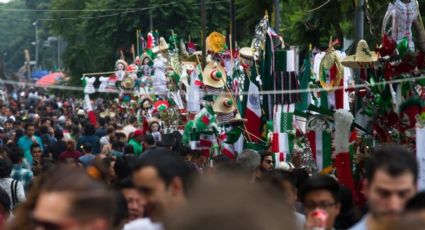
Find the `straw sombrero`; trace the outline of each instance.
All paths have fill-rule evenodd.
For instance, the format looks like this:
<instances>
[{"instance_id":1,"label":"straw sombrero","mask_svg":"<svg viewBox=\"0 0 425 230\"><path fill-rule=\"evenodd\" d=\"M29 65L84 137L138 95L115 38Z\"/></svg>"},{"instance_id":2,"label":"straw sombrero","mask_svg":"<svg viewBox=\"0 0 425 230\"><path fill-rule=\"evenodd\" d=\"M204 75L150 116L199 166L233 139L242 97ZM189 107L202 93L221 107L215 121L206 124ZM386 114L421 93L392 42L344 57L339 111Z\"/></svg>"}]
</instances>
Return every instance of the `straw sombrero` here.
<instances>
[{"instance_id":1,"label":"straw sombrero","mask_svg":"<svg viewBox=\"0 0 425 230\"><path fill-rule=\"evenodd\" d=\"M204 68L203 75L203 83L208 86L215 88L223 88L226 83L226 72L224 68L220 63L215 62L211 62L207 64L208 65Z\"/></svg>"},{"instance_id":2,"label":"straw sombrero","mask_svg":"<svg viewBox=\"0 0 425 230\"><path fill-rule=\"evenodd\" d=\"M239 50L240 57L247 59L252 59L254 56L253 49L250 47L244 47Z\"/></svg>"},{"instance_id":3,"label":"straw sombrero","mask_svg":"<svg viewBox=\"0 0 425 230\"><path fill-rule=\"evenodd\" d=\"M319 71L319 78L320 84L324 89L328 90L331 88L336 87L340 85L341 81L344 77L344 70L338 56L333 48L332 48L327 51L320 64Z\"/></svg>"},{"instance_id":4,"label":"straw sombrero","mask_svg":"<svg viewBox=\"0 0 425 230\"><path fill-rule=\"evenodd\" d=\"M241 116L238 112L229 122L229 124L234 125L245 123L249 120L246 119L241 117Z\"/></svg>"},{"instance_id":5,"label":"straw sombrero","mask_svg":"<svg viewBox=\"0 0 425 230\"><path fill-rule=\"evenodd\" d=\"M368 68L373 67L375 62L378 60L378 56L376 52L370 50L368 45L366 41L364 40L360 40L357 46L356 53L353 55L348 56L342 61L342 65L355 69L364 69Z\"/></svg>"},{"instance_id":6,"label":"straw sombrero","mask_svg":"<svg viewBox=\"0 0 425 230\"><path fill-rule=\"evenodd\" d=\"M234 102L230 94L222 94L214 101L213 108L214 112L220 114L228 114L233 113L236 109Z\"/></svg>"},{"instance_id":7,"label":"straw sombrero","mask_svg":"<svg viewBox=\"0 0 425 230\"><path fill-rule=\"evenodd\" d=\"M134 88L135 84L135 83L133 79L134 78L129 77L125 77L121 83L121 86L126 89L130 89Z\"/></svg>"},{"instance_id":8,"label":"straw sombrero","mask_svg":"<svg viewBox=\"0 0 425 230\"><path fill-rule=\"evenodd\" d=\"M101 118L109 117L112 118L116 116L117 115L113 112L112 112L108 109L107 109L103 112L102 112L99 114Z\"/></svg>"},{"instance_id":9,"label":"straw sombrero","mask_svg":"<svg viewBox=\"0 0 425 230\"><path fill-rule=\"evenodd\" d=\"M120 64L124 65L124 70L126 70L128 66L128 63L124 60L120 59L116 61L115 65L117 68L118 64Z\"/></svg>"},{"instance_id":10,"label":"straw sombrero","mask_svg":"<svg viewBox=\"0 0 425 230\"><path fill-rule=\"evenodd\" d=\"M152 48L152 52L154 53L158 53L166 50L169 48L169 45L163 37L161 37L159 43L159 45L155 47Z\"/></svg>"}]
</instances>

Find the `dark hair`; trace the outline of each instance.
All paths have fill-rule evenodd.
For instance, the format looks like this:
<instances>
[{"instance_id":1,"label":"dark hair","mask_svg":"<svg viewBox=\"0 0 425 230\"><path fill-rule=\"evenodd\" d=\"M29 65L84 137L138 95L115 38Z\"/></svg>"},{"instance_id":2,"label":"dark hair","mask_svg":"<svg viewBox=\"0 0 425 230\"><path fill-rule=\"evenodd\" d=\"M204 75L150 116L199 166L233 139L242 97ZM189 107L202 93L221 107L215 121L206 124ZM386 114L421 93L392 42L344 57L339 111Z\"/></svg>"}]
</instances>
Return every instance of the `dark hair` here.
<instances>
[{"instance_id":1,"label":"dark hair","mask_svg":"<svg viewBox=\"0 0 425 230\"><path fill-rule=\"evenodd\" d=\"M37 143L33 143L30 147L30 151L32 152L35 148L41 148L39 144Z\"/></svg>"},{"instance_id":2,"label":"dark hair","mask_svg":"<svg viewBox=\"0 0 425 230\"><path fill-rule=\"evenodd\" d=\"M57 129L54 130L54 135L57 140L59 140L63 139L64 135L63 136L63 132L62 130L57 128Z\"/></svg>"},{"instance_id":3,"label":"dark hair","mask_svg":"<svg viewBox=\"0 0 425 230\"><path fill-rule=\"evenodd\" d=\"M26 131L29 127L34 127L36 126L32 123L26 123L24 127Z\"/></svg>"},{"instance_id":4,"label":"dark hair","mask_svg":"<svg viewBox=\"0 0 425 230\"><path fill-rule=\"evenodd\" d=\"M92 150L92 145L88 142L87 142L83 144L81 148L83 151L87 152L91 152Z\"/></svg>"},{"instance_id":5,"label":"dark hair","mask_svg":"<svg viewBox=\"0 0 425 230\"><path fill-rule=\"evenodd\" d=\"M295 181L294 176L290 171L278 170L273 170L267 173L266 173L264 178L263 181L268 183L279 189L282 189L282 183L287 182L294 188L296 188L296 184Z\"/></svg>"},{"instance_id":6,"label":"dark hair","mask_svg":"<svg viewBox=\"0 0 425 230\"><path fill-rule=\"evenodd\" d=\"M134 154L134 149L132 145L127 144L126 146L125 144L124 150L124 154Z\"/></svg>"},{"instance_id":7,"label":"dark hair","mask_svg":"<svg viewBox=\"0 0 425 230\"><path fill-rule=\"evenodd\" d=\"M271 153L263 151L263 152L260 153L261 159L260 163L262 163L265 159L265 158L269 156L273 158L273 155Z\"/></svg>"},{"instance_id":8,"label":"dark hair","mask_svg":"<svg viewBox=\"0 0 425 230\"><path fill-rule=\"evenodd\" d=\"M2 188L0 188L0 205L2 206L5 213L10 213L11 209L11 200L9 194Z\"/></svg>"},{"instance_id":9,"label":"dark hair","mask_svg":"<svg viewBox=\"0 0 425 230\"><path fill-rule=\"evenodd\" d=\"M106 120L104 118L100 117L97 119L97 123L98 122L100 126L105 126L106 122Z\"/></svg>"},{"instance_id":10,"label":"dark hair","mask_svg":"<svg viewBox=\"0 0 425 230\"><path fill-rule=\"evenodd\" d=\"M120 225L124 222L123 221L127 219L129 215L127 201L125 197L121 192L117 191L115 193L115 200L116 204L115 213L112 225L115 227L110 229L116 229L119 227L123 227Z\"/></svg>"},{"instance_id":11,"label":"dark hair","mask_svg":"<svg viewBox=\"0 0 425 230\"><path fill-rule=\"evenodd\" d=\"M159 148L161 149L156 149L151 152L153 154L148 154L135 165L133 172L137 172L145 167L152 167L156 169L159 176L165 184L166 186L170 185L174 178L179 177L182 181L185 194L187 195L192 184L195 175L190 172L192 172L182 159L174 155L173 152L167 149Z\"/></svg>"},{"instance_id":12,"label":"dark hair","mask_svg":"<svg viewBox=\"0 0 425 230\"><path fill-rule=\"evenodd\" d=\"M87 123L84 127L84 135L90 136L88 135L94 135L96 131L94 126L90 123Z\"/></svg>"},{"instance_id":13,"label":"dark hair","mask_svg":"<svg viewBox=\"0 0 425 230\"><path fill-rule=\"evenodd\" d=\"M137 122L137 118L134 116L130 116L129 119L129 123L131 124Z\"/></svg>"},{"instance_id":14,"label":"dark hair","mask_svg":"<svg viewBox=\"0 0 425 230\"><path fill-rule=\"evenodd\" d=\"M132 155L124 155L121 157L117 158L114 167L114 169L118 179L123 179L131 176L131 173L134 166L138 160L136 156Z\"/></svg>"},{"instance_id":15,"label":"dark hair","mask_svg":"<svg viewBox=\"0 0 425 230\"><path fill-rule=\"evenodd\" d=\"M406 203L405 210L405 212L416 212L425 210L425 192L423 191L419 193L418 193Z\"/></svg>"},{"instance_id":16,"label":"dark hair","mask_svg":"<svg viewBox=\"0 0 425 230\"><path fill-rule=\"evenodd\" d=\"M114 141L112 144L112 149L116 150L123 151L124 143L123 143L119 141Z\"/></svg>"},{"instance_id":17,"label":"dark hair","mask_svg":"<svg viewBox=\"0 0 425 230\"><path fill-rule=\"evenodd\" d=\"M116 182L115 187L117 190L126 189L130 189L135 188L133 183L130 177L126 177L126 178L119 180Z\"/></svg>"},{"instance_id":18,"label":"dark hair","mask_svg":"<svg viewBox=\"0 0 425 230\"><path fill-rule=\"evenodd\" d=\"M9 178L11 174L12 168L12 164L10 160L8 159L3 158L2 160L0 157L0 178Z\"/></svg>"},{"instance_id":19,"label":"dark hair","mask_svg":"<svg viewBox=\"0 0 425 230\"><path fill-rule=\"evenodd\" d=\"M334 198L335 202L339 203L339 185L337 181L333 178L329 176L325 175L316 175L307 179L303 185L301 189L301 201L304 202L306 197L308 193L315 191L321 190L325 190L331 193L332 197Z\"/></svg>"},{"instance_id":20,"label":"dark hair","mask_svg":"<svg viewBox=\"0 0 425 230\"><path fill-rule=\"evenodd\" d=\"M39 129L39 130L41 134L45 134L48 133L49 129L46 125L42 125Z\"/></svg>"},{"instance_id":21,"label":"dark hair","mask_svg":"<svg viewBox=\"0 0 425 230\"><path fill-rule=\"evenodd\" d=\"M149 145L153 145L155 144L155 140L153 136L154 135L149 134L145 135L144 140L144 142L145 142Z\"/></svg>"},{"instance_id":22,"label":"dark hair","mask_svg":"<svg viewBox=\"0 0 425 230\"><path fill-rule=\"evenodd\" d=\"M16 164L20 163L20 161L24 158L24 154L22 150L21 149L17 147L12 147L14 148L10 148L8 152L9 152L9 157L12 163L12 164Z\"/></svg>"},{"instance_id":23,"label":"dark hair","mask_svg":"<svg viewBox=\"0 0 425 230\"><path fill-rule=\"evenodd\" d=\"M366 178L370 183L373 179L376 171L382 169L391 176L396 177L406 172L412 173L414 178L414 183L416 183L418 176L418 165L414 154L409 151L405 148L399 145L391 144L383 145L374 150L370 158L366 160Z\"/></svg>"}]
</instances>

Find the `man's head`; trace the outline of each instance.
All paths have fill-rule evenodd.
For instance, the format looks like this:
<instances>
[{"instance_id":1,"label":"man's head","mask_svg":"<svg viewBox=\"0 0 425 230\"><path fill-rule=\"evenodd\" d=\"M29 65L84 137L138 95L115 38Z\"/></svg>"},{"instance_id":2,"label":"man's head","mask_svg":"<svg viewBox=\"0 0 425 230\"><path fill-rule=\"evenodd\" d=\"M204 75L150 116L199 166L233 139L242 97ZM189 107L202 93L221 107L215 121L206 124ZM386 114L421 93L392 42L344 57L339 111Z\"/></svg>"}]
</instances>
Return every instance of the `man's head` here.
<instances>
[{"instance_id":1,"label":"man's head","mask_svg":"<svg viewBox=\"0 0 425 230\"><path fill-rule=\"evenodd\" d=\"M89 136L94 135L96 131L95 127L92 124L88 123L84 126L84 135Z\"/></svg>"},{"instance_id":2,"label":"man's head","mask_svg":"<svg viewBox=\"0 0 425 230\"><path fill-rule=\"evenodd\" d=\"M273 169L273 158L271 154L270 153L266 153L262 155L261 154L261 158L260 169L263 171L269 171Z\"/></svg>"},{"instance_id":3,"label":"man's head","mask_svg":"<svg viewBox=\"0 0 425 230\"><path fill-rule=\"evenodd\" d=\"M147 134L144 138L144 143L143 141L144 147L144 149L147 149L151 147L155 146L155 141L154 137L150 134Z\"/></svg>"},{"instance_id":4,"label":"man's head","mask_svg":"<svg viewBox=\"0 0 425 230\"><path fill-rule=\"evenodd\" d=\"M133 134L133 139L136 140L136 141L141 143L143 140L143 131L141 130L135 130Z\"/></svg>"},{"instance_id":5,"label":"man's head","mask_svg":"<svg viewBox=\"0 0 425 230\"><path fill-rule=\"evenodd\" d=\"M90 230L94 229L99 230L109 230L111 226L111 220L114 218L115 200L113 192L109 190L101 183L92 179L86 174L84 170L68 166L63 166L54 169L53 173L47 177L42 187L33 212L31 216L33 229L43 229Z\"/></svg>"},{"instance_id":6,"label":"man's head","mask_svg":"<svg viewBox=\"0 0 425 230\"><path fill-rule=\"evenodd\" d=\"M11 174L12 168L12 164L10 160L3 158L5 159L0 159L0 178L9 178Z\"/></svg>"},{"instance_id":7,"label":"man's head","mask_svg":"<svg viewBox=\"0 0 425 230\"><path fill-rule=\"evenodd\" d=\"M132 175L132 179L135 186L147 199L146 214L155 221L160 220L166 212L184 204L186 201L187 194L193 178L192 172L183 160L173 155L171 151L164 149L155 149L148 155L139 162L135 167Z\"/></svg>"},{"instance_id":8,"label":"man's head","mask_svg":"<svg viewBox=\"0 0 425 230\"><path fill-rule=\"evenodd\" d=\"M127 205L129 214L128 221L132 221L141 218L143 218L144 214L144 206L146 202L145 198L144 197L134 186L130 178L126 178L121 180L117 183L117 187L124 196L127 202Z\"/></svg>"},{"instance_id":9,"label":"man's head","mask_svg":"<svg viewBox=\"0 0 425 230\"><path fill-rule=\"evenodd\" d=\"M137 118L134 116L130 116L129 119L129 123L133 125L136 125L137 123Z\"/></svg>"},{"instance_id":10,"label":"man's head","mask_svg":"<svg viewBox=\"0 0 425 230\"><path fill-rule=\"evenodd\" d=\"M25 130L26 134L28 137L32 137L33 136L35 131L35 127L34 124L30 123L26 123L28 124L25 124Z\"/></svg>"},{"instance_id":11,"label":"man's head","mask_svg":"<svg viewBox=\"0 0 425 230\"><path fill-rule=\"evenodd\" d=\"M418 172L418 168L416 160L413 154L402 147L398 145L385 145L375 150L366 163L366 193L369 203L370 211L373 217L380 221L387 222L397 220L402 211L407 200L408 200L414 196L416 192L416 184Z\"/></svg>"},{"instance_id":12,"label":"man's head","mask_svg":"<svg viewBox=\"0 0 425 230\"><path fill-rule=\"evenodd\" d=\"M247 150L242 151L242 153L237 156L236 162L239 167L243 170L253 172L256 168L261 162L261 158L259 154L255 151L249 149L245 149Z\"/></svg>"},{"instance_id":13,"label":"man's head","mask_svg":"<svg viewBox=\"0 0 425 230\"><path fill-rule=\"evenodd\" d=\"M305 214L307 218L313 216L315 212L319 210L323 210L328 213L327 224L326 229L332 229L336 218L340 211L340 203L338 198L339 194L339 185L336 180L329 176L322 175L318 175L309 178L305 182L302 187L301 192L301 200L304 204Z\"/></svg>"},{"instance_id":14,"label":"man's head","mask_svg":"<svg viewBox=\"0 0 425 230\"><path fill-rule=\"evenodd\" d=\"M16 147L14 147L8 151L9 153L9 157L13 165L14 164L18 164L22 163L24 156L24 154L22 150Z\"/></svg>"},{"instance_id":15,"label":"man's head","mask_svg":"<svg viewBox=\"0 0 425 230\"><path fill-rule=\"evenodd\" d=\"M13 128L14 121L11 119L7 119L9 120L6 120L4 125L5 127L4 128L8 130L14 129Z\"/></svg>"},{"instance_id":16,"label":"man's head","mask_svg":"<svg viewBox=\"0 0 425 230\"><path fill-rule=\"evenodd\" d=\"M36 158L41 158L43 153L41 148L39 144L35 143L33 143L30 148L30 151L33 157Z\"/></svg>"},{"instance_id":17,"label":"man's head","mask_svg":"<svg viewBox=\"0 0 425 230\"><path fill-rule=\"evenodd\" d=\"M297 200L297 192L296 185L294 177L291 173L290 171L277 170L273 170L271 171L265 175L264 182L267 183L278 190L280 194L282 194L283 195L285 200L289 206L293 207L295 203Z\"/></svg>"}]
</instances>

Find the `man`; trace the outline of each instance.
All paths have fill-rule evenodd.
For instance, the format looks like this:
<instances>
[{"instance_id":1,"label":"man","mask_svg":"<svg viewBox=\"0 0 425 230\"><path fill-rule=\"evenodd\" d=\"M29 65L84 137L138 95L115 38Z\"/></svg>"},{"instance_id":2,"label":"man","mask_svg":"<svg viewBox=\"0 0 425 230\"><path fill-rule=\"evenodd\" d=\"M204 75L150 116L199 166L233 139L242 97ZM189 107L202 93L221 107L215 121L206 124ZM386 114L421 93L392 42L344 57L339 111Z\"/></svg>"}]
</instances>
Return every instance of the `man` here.
<instances>
[{"instance_id":1,"label":"man","mask_svg":"<svg viewBox=\"0 0 425 230\"><path fill-rule=\"evenodd\" d=\"M136 156L140 156L142 154L143 150L142 142L143 140L143 132L140 130L135 130L128 144L132 146L133 148L134 153Z\"/></svg>"},{"instance_id":2,"label":"man","mask_svg":"<svg viewBox=\"0 0 425 230\"><path fill-rule=\"evenodd\" d=\"M143 141L143 148L145 151L144 150L143 154L147 154L151 151L157 148L154 137L150 134L146 134Z\"/></svg>"},{"instance_id":3,"label":"man","mask_svg":"<svg viewBox=\"0 0 425 230\"><path fill-rule=\"evenodd\" d=\"M261 162L261 156L255 151L248 149L244 149L241 154L238 154L236 161L237 166L240 170L244 171L250 176L252 180L255 180L256 169Z\"/></svg>"},{"instance_id":4,"label":"man","mask_svg":"<svg viewBox=\"0 0 425 230\"><path fill-rule=\"evenodd\" d=\"M81 162L85 168L92 164L96 157L93 153L92 155L91 149L92 149L90 144L88 143L87 143L82 146L83 156L81 156L78 158L79 162Z\"/></svg>"},{"instance_id":5,"label":"man","mask_svg":"<svg viewBox=\"0 0 425 230\"><path fill-rule=\"evenodd\" d=\"M299 229L303 229L305 224L305 216L299 213L295 212L295 204L297 200L297 190L295 181L294 176L290 171L277 170L273 170L265 175L264 182L269 185L276 189L279 194L283 195L285 201L288 206L294 209L295 219L297 225L298 225Z\"/></svg>"},{"instance_id":6,"label":"man","mask_svg":"<svg viewBox=\"0 0 425 230\"><path fill-rule=\"evenodd\" d=\"M113 192L107 188L101 183L92 179L86 174L84 170L69 166L64 166L54 169L43 185L36 201L34 211L30 214L34 229L75 229L98 230L107 230L112 229L112 221L114 218L115 200Z\"/></svg>"},{"instance_id":7,"label":"man","mask_svg":"<svg viewBox=\"0 0 425 230\"><path fill-rule=\"evenodd\" d=\"M24 155L22 151L18 148L14 148L9 150L9 156L13 166L11 174L11 178L15 180L20 181L23 185L25 190L28 190L29 185L31 182L34 176L32 171L23 167Z\"/></svg>"},{"instance_id":8,"label":"man","mask_svg":"<svg viewBox=\"0 0 425 230\"><path fill-rule=\"evenodd\" d=\"M82 151L81 148L85 143L90 143L92 147L92 151L95 155L101 152L100 145L100 139L95 134L95 128L92 124L88 123L84 126L84 135L79 138L77 144L77 149L78 151Z\"/></svg>"},{"instance_id":9,"label":"man","mask_svg":"<svg viewBox=\"0 0 425 230\"><path fill-rule=\"evenodd\" d=\"M134 168L132 176L132 180L135 186L146 198L147 203L145 207L146 214L152 221L157 222L163 221L164 215L170 211L187 203L187 197L188 191L192 184L194 176L193 173L182 159L174 155L170 150L164 149L157 149L141 160Z\"/></svg>"},{"instance_id":10,"label":"man","mask_svg":"<svg viewBox=\"0 0 425 230\"><path fill-rule=\"evenodd\" d=\"M30 150L31 146L35 143L39 145L42 151L43 151L43 145L40 137L34 135L35 130L35 126L31 123L27 123L26 125L25 123L25 135L20 138L19 139L17 143L20 148L24 151L24 156L27 161L30 165L33 165L33 159Z\"/></svg>"},{"instance_id":11,"label":"man","mask_svg":"<svg viewBox=\"0 0 425 230\"><path fill-rule=\"evenodd\" d=\"M107 130L105 126L106 125L106 121L105 118L99 117L97 121L99 126L96 130L95 134L98 138L102 138L102 137L107 135L107 131L105 130Z\"/></svg>"},{"instance_id":12,"label":"man","mask_svg":"<svg viewBox=\"0 0 425 230\"><path fill-rule=\"evenodd\" d=\"M271 154L266 152L267 153L262 154L261 157L260 165L258 167L256 174L256 178L257 180L261 180L264 175L265 174L270 171L273 170L273 158Z\"/></svg>"},{"instance_id":13,"label":"man","mask_svg":"<svg viewBox=\"0 0 425 230\"><path fill-rule=\"evenodd\" d=\"M63 131L59 129L55 129L54 133L56 140L56 142L49 146L48 152L49 154L53 159L53 160L58 161L61 153L67 150L67 145L64 139L64 136Z\"/></svg>"},{"instance_id":14,"label":"man","mask_svg":"<svg viewBox=\"0 0 425 230\"><path fill-rule=\"evenodd\" d=\"M33 159L33 163L31 166L33 172L36 176L40 174L42 170L43 164L43 157L42 159L43 154L42 147L36 143L35 143L31 145L30 149L31 155Z\"/></svg>"},{"instance_id":15,"label":"man","mask_svg":"<svg viewBox=\"0 0 425 230\"><path fill-rule=\"evenodd\" d=\"M129 119L129 124L124 127L123 130L123 131L126 135L128 138L130 135L130 134L135 132L137 128L136 129L137 123L137 118L135 116L131 116Z\"/></svg>"},{"instance_id":16,"label":"man","mask_svg":"<svg viewBox=\"0 0 425 230\"><path fill-rule=\"evenodd\" d=\"M134 220L143 218L144 214L144 206L146 202L145 199L134 186L131 180L131 178L126 178L124 179L123 179L117 183L117 189L122 193L125 198L127 202L128 212L129 213L128 220L127 222L134 221Z\"/></svg>"},{"instance_id":17,"label":"man","mask_svg":"<svg viewBox=\"0 0 425 230\"><path fill-rule=\"evenodd\" d=\"M307 219L305 228L309 230L317 228L329 230L333 229L335 220L338 215L340 211L340 203L338 198L339 192L339 185L336 180L329 176L322 175L319 175L308 178L305 182L301 190L301 201L303 202L305 213ZM322 219L320 217L326 217Z\"/></svg>"},{"instance_id":18,"label":"man","mask_svg":"<svg viewBox=\"0 0 425 230\"><path fill-rule=\"evenodd\" d=\"M365 194L368 200L369 208L369 213L357 224L350 229L354 230L367 229L374 229L379 228L383 229L391 227L399 218L407 201L415 195L417 189L416 185L418 174L418 167L415 156L410 152L404 148L398 145L385 145L376 149L371 155L371 157L366 165L366 177Z\"/></svg>"}]
</instances>

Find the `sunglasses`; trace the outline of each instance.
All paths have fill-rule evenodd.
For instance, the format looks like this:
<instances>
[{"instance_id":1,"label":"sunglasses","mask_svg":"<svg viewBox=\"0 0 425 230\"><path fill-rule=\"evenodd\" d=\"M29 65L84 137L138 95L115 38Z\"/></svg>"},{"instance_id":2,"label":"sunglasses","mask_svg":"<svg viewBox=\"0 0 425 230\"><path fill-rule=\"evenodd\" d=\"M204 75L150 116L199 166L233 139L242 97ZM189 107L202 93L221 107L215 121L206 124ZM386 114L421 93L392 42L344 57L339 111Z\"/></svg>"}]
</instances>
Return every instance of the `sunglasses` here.
<instances>
[{"instance_id":1,"label":"sunglasses","mask_svg":"<svg viewBox=\"0 0 425 230\"><path fill-rule=\"evenodd\" d=\"M268 164L272 164L274 162L271 160L266 160L265 162Z\"/></svg>"}]
</instances>

